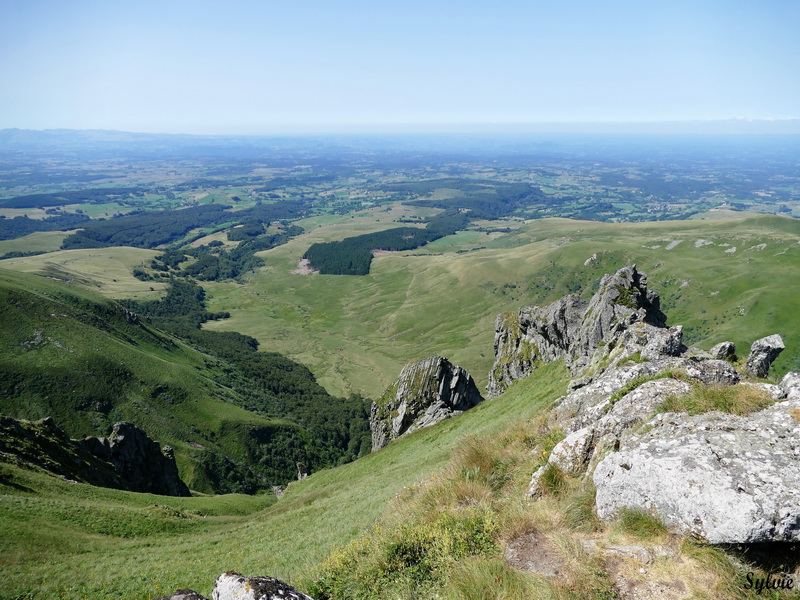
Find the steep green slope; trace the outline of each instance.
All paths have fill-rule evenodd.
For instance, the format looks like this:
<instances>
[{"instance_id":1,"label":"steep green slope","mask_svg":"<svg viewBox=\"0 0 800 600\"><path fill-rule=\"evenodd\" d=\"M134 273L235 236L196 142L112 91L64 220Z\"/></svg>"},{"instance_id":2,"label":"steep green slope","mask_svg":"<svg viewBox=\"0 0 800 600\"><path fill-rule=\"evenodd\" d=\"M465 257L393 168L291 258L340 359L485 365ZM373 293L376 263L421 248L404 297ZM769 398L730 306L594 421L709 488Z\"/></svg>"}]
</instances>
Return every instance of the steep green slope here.
<instances>
[{"instance_id":1,"label":"steep green slope","mask_svg":"<svg viewBox=\"0 0 800 600\"><path fill-rule=\"evenodd\" d=\"M0 569L5 574L1 598L96 598L105 597L146 599L177 588L191 587L207 594L217 574L231 569L250 574L266 574L302 583L332 550L356 537L381 516L390 501L406 488L443 469L456 449L462 446L466 436L495 434L516 421L524 421L543 410L565 389L565 372L559 364L546 367L511 387L504 395L484 403L461 416L406 436L384 449L345 465L313 474L306 480L292 483L283 498L269 508L264 497L220 496L209 498L166 498L72 484L44 475L0 464Z\"/></svg>"},{"instance_id":2,"label":"steep green slope","mask_svg":"<svg viewBox=\"0 0 800 600\"><path fill-rule=\"evenodd\" d=\"M18 418L37 419L50 416L73 437L107 434L114 421L127 420L143 428L153 438L173 445L183 479L193 488L204 491L253 491L290 480L296 475L298 463L313 471L336 460L324 443L299 424L246 410L247 400L226 384L237 371L230 363L200 352L171 337L161 333L118 304L75 285L31 275L0 271L0 343L5 350L0 357L0 411Z\"/></svg>"},{"instance_id":3,"label":"steep green slope","mask_svg":"<svg viewBox=\"0 0 800 600\"><path fill-rule=\"evenodd\" d=\"M373 261L370 274L362 277L292 274L309 243L347 236L340 224L312 229L283 246L262 254L268 264L246 284L218 283L207 285L211 311L230 311L231 319L204 327L248 332L264 345L308 365L322 385L336 393L361 392L373 397L380 395L406 362L441 354L468 369L480 387L485 385L493 359L491 351L496 314L526 305L548 303L569 292L589 293L602 274L634 262L649 275L652 287L661 292L671 324L685 324L688 342L706 347L729 337L745 355L754 339L779 331L788 346L773 368L775 375L800 366L800 313L792 308L800 292L800 279L796 274L800 259L800 220L776 217L740 217L734 219L621 223L604 223L558 219L502 223L518 229L504 235L482 233L464 237L461 247L449 242L436 253L438 241L423 249L380 256Z\"/></svg>"}]
</instances>

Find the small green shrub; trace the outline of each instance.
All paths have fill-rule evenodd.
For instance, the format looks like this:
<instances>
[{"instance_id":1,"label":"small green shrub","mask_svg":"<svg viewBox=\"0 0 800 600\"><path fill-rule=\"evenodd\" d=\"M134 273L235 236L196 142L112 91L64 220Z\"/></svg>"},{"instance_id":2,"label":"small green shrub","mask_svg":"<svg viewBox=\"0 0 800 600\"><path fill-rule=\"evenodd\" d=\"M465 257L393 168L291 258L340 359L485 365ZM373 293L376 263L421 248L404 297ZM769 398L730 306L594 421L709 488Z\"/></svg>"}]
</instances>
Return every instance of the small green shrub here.
<instances>
[{"instance_id":1,"label":"small green shrub","mask_svg":"<svg viewBox=\"0 0 800 600\"><path fill-rule=\"evenodd\" d=\"M309 586L310 595L318 599L395 597L402 594L402 590L414 589L416 594L423 594L422 590L432 590L443 585L449 567L455 562L469 557L495 554L498 550L496 539L498 527L490 512L477 508L460 510L456 513L446 512L431 522L417 521L404 523L390 529L378 528L334 552L326 561L317 577Z\"/></svg>"},{"instance_id":2,"label":"small green shrub","mask_svg":"<svg viewBox=\"0 0 800 600\"><path fill-rule=\"evenodd\" d=\"M636 300L636 296L638 296L638 292L634 292L634 291L621 285L617 285L616 288L619 294L618 299L613 303L635 310L639 309L639 306Z\"/></svg>"}]
</instances>

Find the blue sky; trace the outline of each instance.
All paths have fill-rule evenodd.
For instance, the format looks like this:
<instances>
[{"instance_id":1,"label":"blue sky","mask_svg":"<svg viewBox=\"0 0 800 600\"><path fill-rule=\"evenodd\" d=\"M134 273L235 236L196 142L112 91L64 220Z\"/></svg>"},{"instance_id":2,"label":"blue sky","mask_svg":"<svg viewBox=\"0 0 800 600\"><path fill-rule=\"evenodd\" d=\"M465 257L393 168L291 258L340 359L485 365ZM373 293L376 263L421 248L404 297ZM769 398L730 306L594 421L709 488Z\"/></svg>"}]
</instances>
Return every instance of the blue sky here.
<instances>
[{"instance_id":1,"label":"blue sky","mask_svg":"<svg viewBox=\"0 0 800 600\"><path fill-rule=\"evenodd\" d=\"M793 0L692 0L437 1L369 2L357 0L218 1L2 0L0 8L0 128L96 128L151 132L230 133L452 129L521 123L779 119L800 118L800 2Z\"/></svg>"}]
</instances>

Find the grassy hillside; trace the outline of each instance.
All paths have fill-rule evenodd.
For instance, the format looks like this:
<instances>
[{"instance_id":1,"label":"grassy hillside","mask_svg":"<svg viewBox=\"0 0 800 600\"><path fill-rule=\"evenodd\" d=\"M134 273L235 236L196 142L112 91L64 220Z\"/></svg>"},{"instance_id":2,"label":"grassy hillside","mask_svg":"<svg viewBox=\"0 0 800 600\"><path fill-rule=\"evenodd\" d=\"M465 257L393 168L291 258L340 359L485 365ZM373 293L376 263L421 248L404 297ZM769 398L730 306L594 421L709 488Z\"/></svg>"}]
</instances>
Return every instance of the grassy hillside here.
<instances>
[{"instance_id":1,"label":"grassy hillside","mask_svg":"<svg viewBox=\"0 0 800 600\"><path fill-rule=\"evenodd\" d=\"M151 437L174 447L182 477L192 488L204 491L236 490L249 491L291 479L299 461L312 470L328 463L326 450L312 434L296 423L278 418L270 418L244 409L248 402L231 387L237 380L237 370L228 363L202 353L134 318L116 303L78 285L43 277L0 270L0 343L5 350L0 357L0 412L19 418L36 419L50 416L73 437L106 435L115 421L130 421L144 429Z\"/></svg>"},{"instance_id":2,"label":"grassy hillside","mask_svg":"<svg viewBox=\"0 0 800 600\"><path fill-rule=\"evenodd\" d=\"M165 282L144 282L132 277L132 270L150 261L158 255L157 251L126 247L115 247L80 250L61 250L31 257L6 259L0 262L0 268L29 273L44 273L54 277L83 284L108 297L115 298L144 298L156 296L165 289ZM30 248L29 244L13 249Z\"/></svg>"},{"instance_id":3,"label":"grassy hillside","mask_svg":"<svg viewBox=\"0 0 800 600\"><path fill-rule=\"evenodd\" d=\"M746 354L753 339L778 331L783 336L788 348L775 364L774 374L800 368L800 314L793 308L800 286L795 270L800 263L800 221L786 218L745 216L724 219L613 224L549 218L530 222L493 222L495 227L519 227L507 234L470 231L435 242L423 249L377 256L368 276L299 275L292 273L309 244L377 229L367 218L335 220L262 254L267 264L244 285L233 283L208 284L211 311L230 311L232 319L206 324L206 328L239 330L255 337L264 345L289 356L310 367L320 382L334 393L362 392L373 397L380 395L406 362L440 353L468 369L479 385L485 385L491 365L495 315L525 305L546 303L574 290L589 295L601 275L633 262L649 275L651 287L660 293L670 324L684 324L688 341L705 348L728 338L738 344L740 354Z\"/></svg>"},{"instance_id":4,"label":"grassy hillside","mask_svg":"<svg viewBox=\"0 0 800 600\"><path fill-rule=\"evenodd\" d=\"M272 506L266 497L233 496L170 498L124 492L68 483L49 476L0 464L0 566L5 578L0 598L96 598L107 597L145 599L181 587L191 587L207 595L217 574L231 569L250 574L267 574L301 583L309 581L319 564L334 549L359 535L380 517L390 500L407 488L442 470L467 436L496 434L511 423L530 419L564 391L565 373L559 364L540 369L535 376L514 385L507 393L453 419L404 437L381 451L334 469L321 471L300 482L292 483L284 496Z\"/></svg>"}]
</instances>

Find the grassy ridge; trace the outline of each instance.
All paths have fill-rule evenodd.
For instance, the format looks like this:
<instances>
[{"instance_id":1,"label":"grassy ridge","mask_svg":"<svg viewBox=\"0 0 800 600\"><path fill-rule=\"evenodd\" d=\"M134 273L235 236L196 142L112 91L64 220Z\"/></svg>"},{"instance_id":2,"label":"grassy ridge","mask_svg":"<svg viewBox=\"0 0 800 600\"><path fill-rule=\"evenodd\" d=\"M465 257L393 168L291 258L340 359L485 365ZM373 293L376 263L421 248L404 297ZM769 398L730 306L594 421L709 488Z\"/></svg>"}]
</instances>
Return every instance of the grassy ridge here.
<instances>
[{"instance_id":1,"label":"grassy ridge","mask_svg":"<svg viewBox=\"0 0 800 600\"><path fill-rule=\"evenodd\" d=\"M466 414L405 437L381 451L334 469L324 470L290 486L283 498L271 507L264 497L220 496L209 498L166 498L71 484L45 475L0 465L0 567L5 576L1 599L27 595L31 598L92 598L109 597L144 599L182 587L191 587L207 595L217 574L232 569L251 574L267 574L298 582L305 581L332 550L360 534L380 516L389 501L407 487L442 469L467 435L493 435L514 421L527 419L549 405L564 390L565 372L559 364L546 367L533 377L515 384L502 396L486 402ZM42 521L52 522L52 527L41 528ZM109 528L110 521L118 522L118 528Z\"/></svg>"},{"instance_id":2,"label":"grassy ridge","mask_svg":"<svg viewBox=\"0 0 800 600\"><path fill-rule=\"evenodd\" d=\"M601 276L631 262L648 274L651 287L660 293L671 324L684 324L687 341L705 348L728 338L738 344L740 354L746 354L753 339L779 331L788 347L773 367L776 374L800 367L800 315L793 307L800 290L796 269L800 262L800 221L776 217L750 217L727 219L612 224L556 219L535 220L508 234L483 234L483 238L465 235L460 249L450 239L442 254L402 252L375 258L370 274L356 279L338 276L296 275L291 273L310 243L342 238L381 227L366 216L313 229L283 246L260 254L267 265L244 286L231 283L207 284L211 311L230 311L232 319L206 325L212 329L234 329L256 337L264 345L289 356L310 367L321 384L336 395L357 391L373 397L379 396L407 361L440 354L467 368L480 385L485 385L493 360L491 348L496 314L531 304L543 304L575 290L589 295ZM482 244L486 248L459 253ZM713 244L694 246L703 239Z\"/></svg>"}]
</instances>

